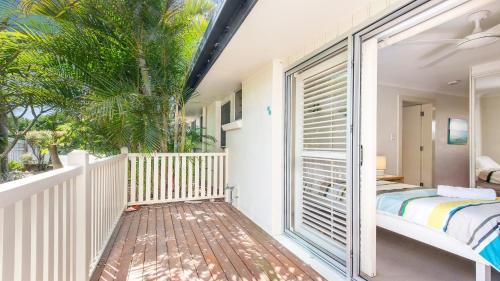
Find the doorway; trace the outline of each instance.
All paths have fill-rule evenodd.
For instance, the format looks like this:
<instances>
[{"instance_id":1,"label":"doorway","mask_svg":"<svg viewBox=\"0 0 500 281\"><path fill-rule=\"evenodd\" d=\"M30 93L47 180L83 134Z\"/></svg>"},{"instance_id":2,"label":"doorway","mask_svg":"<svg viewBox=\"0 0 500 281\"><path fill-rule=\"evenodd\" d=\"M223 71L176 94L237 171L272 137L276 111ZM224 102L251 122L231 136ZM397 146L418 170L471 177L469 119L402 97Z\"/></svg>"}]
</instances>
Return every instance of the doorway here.
<instances>
[{"instance_id":1,"label":"doorway","mask_svg":"<svg viewBox=\"0 0 500 281\"><path fill-rule=\"evenodd\" d=\"M402 148L401 150L403 183L421 186L432 186L433 172L433 105L428 103L421 104L404 100L402 110Z\"/></svg>"},{"instance_id":2,"label":"doorway","mask_svg":"<svg viewBox=\"0 0 500 281\"><path fill-rule=\"evenodd\" d=\"M470 12L480 9L486 4L490 4L494 1L437 1L433 3L422 3L409 9L405 9L354 35L354 85L355 113L354 131L354 146L359 149L355 150L354 158L360 161L359 169L354 169L353 176L354 188L353 186L354 202L359 202L359 207L354 206L354 216L353 229L356 252L354 256L353 275L368 279L377 275L377 261L376 257L377 243L377 194L378 190L377 175L377 139L377 126L376 117L378 112L377 105L379 86L378 82L379 50L405 40L408 45L412 44L410 38L420 33L461 16L466 17ZM402 173L409 168L418 171L414 174L405 173L405 181L412 181L413 185L430 185L439 184L439 180L434 183L432 170L425 170L429 165L425 164L427 160L434 166L433 156L424 154L426 146L432 147L432 132L430 138L421 136L428 134L429 130L422 130L422 126L427 127L438 126L430 122L422 120L418 115L426 103L414 104L406 104L409 113L412 109L415 115L406 117L414 119L413 126L406 124L407 131L403 132L405 123L401 120L401 132L397 141L401 141L400 163L396 170ZM462 119L467 113L456 113L465 99L443 94L439 104L452 104L442 101L463 99L453 105L458 109L441 106L439 118L440 124L444 124L443 119L455 118ZM448 140L435 143L446 150L463 152L468 149L467 144L458 145ZM469 172L468 166L455 161L456 157L445 158L449 169L466 167L466 172L454 174L463 175ZM385 65L391 66L396 74L414 78L410 71L403 71L395 65L386 63ZM419 88L413 85L404 85L409 92L423 92L427 88ZM399 58L404 57L406 66L416 66L409 58L399 54L393 56ZM426 59L436 64L449 57L440 56ZM436 130L441 140L446 139L446 127ZM412 146L412 150L405 155L403 142ZM445 85L452 86L456 83L455 79L443 80ZM394 142L393 147L396 147L396 141L389 132L386 142ZM393 185L400 189L405 189L410 187L399 183ZM409 163L403 163L405 159L416 158L420 160ZM404 135L411 135L412 139L403 140ZM392 165L395 170L396 163L394 161L385 163ZM426 62L424 66L430 68L433 64ZM389 105L393 108L397 107L395 102ZM421 242L418 238L405 235ZM420 70L417 74L429 72ZM448 177L451 182L457 178ZM406 114L401 111L401 118ZM434 247L441 249L437 243ZM436 152L441 150L436 148Z\"/></svg>"}]
</instances>

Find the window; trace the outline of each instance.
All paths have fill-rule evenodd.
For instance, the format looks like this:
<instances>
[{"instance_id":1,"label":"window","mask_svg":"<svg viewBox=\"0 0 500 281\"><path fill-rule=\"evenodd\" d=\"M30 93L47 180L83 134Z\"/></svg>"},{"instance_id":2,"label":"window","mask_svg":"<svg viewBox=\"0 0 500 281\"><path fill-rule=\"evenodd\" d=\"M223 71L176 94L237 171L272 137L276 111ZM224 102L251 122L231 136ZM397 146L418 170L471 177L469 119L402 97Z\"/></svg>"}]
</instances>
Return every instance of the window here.
<instances>
[{"instance_id":1,"label":"window","mask_svg":"<svg viewBox=\"0 0 500 281\"><path fill-rule=\"evenodd\" d=\"M203 127L204 125L203 120L203 116L200 116L200 125L199 129L200 131L200 135L203 135Z\"/></svg>"},{"instance_id":2,"label":"window","mask_svg":"<svg viewBox=\"0 0 500 281\"><path fill-rule=\"evenodd\" d=\"M235 120L241 120L242 118L242 90L239 90L239 91L235 93Z\"/></svg>"},{"instance_id":3,"label":"window","mask_svg":"<svg viewBox=\"0 0 500 281\"><path fill-rule=\"evenodd\" d=\"M226 133L222 128L222 126L231 122L231 104L232 103L228 102L221 106L221 147L226 147Z\"/></svg>"},{"instance_id":4,"label":"window","mask_svg":"<svg viewBox=\"0 0 500 281\"><path fill-rule=\"evenodd\" d=\"M286 167L286 219L285 231L293 237L307 244L311 250L339 268L345 268L349 261L350 244L348 199L352 188L348 177L349 157L349 134L347 118L348 98L348 63L347 40L338 44L304 62L286 73L286 90L287 154L285 163Z\"/></svg>"}]
</instances>

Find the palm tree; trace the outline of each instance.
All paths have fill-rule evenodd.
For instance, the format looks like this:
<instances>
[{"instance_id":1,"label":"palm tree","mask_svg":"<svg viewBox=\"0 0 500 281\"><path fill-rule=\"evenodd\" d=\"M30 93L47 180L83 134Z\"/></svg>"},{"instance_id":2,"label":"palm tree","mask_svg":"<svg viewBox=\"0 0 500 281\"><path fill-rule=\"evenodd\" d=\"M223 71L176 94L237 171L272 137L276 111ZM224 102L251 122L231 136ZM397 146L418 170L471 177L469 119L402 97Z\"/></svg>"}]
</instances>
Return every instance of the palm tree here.
<instances>
[{"instance_id":1,"label":"palm tree","mask_svg":"<svg viewBox=\"0 0 500 281\"><path fill-rule=\"evenodd\" d=\"M80 90L81 86L75 84L73 79L68 75L68 71L61 71L60 66L55 57L40 52L35 43L30 38L29 34L25 32L26 27L36 26L38 20L23 16L18 13L16 3L6 2L0 2L0 116L0 177L5 178L7 171L7 156L18 140L23 137L32 127L40 116L56 107L66 107L68 99L73 99ZM17 126L20 119L29 112L32 117L27 126L21 129ZM8 141L10 136L12 140Z\"/></svg>"},{"instance_id":2,"label":"palm tree","mask_svg":"<svg viewBox=\"0 0 500 281\"><path fill-rule=\"evenodd\" d=\"M169 1L165 0L111 0L107 1L93 0L22 0L20 6L26 14L39 16L45 19L44 23L34 29L25 29L30 35L30 40L35 41L42 47L44 52L53 55L71 71L73 78L82 81L84 94L82 98L81 119L99 126L99 132L105 132L105 138L113 147L127 146L136 151L166 151L172 142L176 151L183 150L182 139L183 108L191 91L184 89L185 81L196 47L207 25L212 7L211 1L203 0ZM169 139L169 131L172 126L177 132Z\"/></svg>"}]
</instances>

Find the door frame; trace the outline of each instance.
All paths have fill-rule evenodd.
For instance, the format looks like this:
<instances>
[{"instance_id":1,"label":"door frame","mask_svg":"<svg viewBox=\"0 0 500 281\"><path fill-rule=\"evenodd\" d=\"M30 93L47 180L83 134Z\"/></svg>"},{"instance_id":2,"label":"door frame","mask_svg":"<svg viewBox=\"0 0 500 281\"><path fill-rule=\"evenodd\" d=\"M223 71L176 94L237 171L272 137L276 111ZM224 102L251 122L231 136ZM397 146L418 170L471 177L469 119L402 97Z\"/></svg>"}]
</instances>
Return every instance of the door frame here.
<instances>
[{"instance_id":1,"label":"door frame","mask_svg":"<svg viewBox=\"0 0 500 281\"><path fill-rule=\"evenodd\" d=\"M469 132L469 181L471 187L476 187L476 160L479 155L477 155L477 144L478 146L477 137L478 135L475 127L477 119L476 116L476 80L485 77L493 75L500 75L500 60L497 60L486 63L473 66L469 69L469 124L468 128Z\"/></svg>"},{"instance_id":2,"label":"door frame","mask_svg":"<svg viewBox=\"0 0 500 281\"><path fill-rule=\"evenodd\" d=\"M436 102L434 99L426 98L415 97L403 95L398 95L397 99L398 101L398 121L397 144L398 148L397 153L397 171L398 175L403 175L403 127L404 127L403 120L403 115L402 111L404 106L404 102L413 102L418 103L421 105L427 104L431 104L433 108L432 111L432 122L436 122L435 117L436 117L435 106ZM433 125L432 130L431 140L432 144L431 146L432 160L432 174L431 185L434 185L435 179L435 173L434 169L435 165L435 129Z\"/></svg>"},{"instance_id":3,"label":"door frame","mask_svg":"<svg viewBox=\"0 0 500 281\"><path fill-rule=\"evenodd\" d=\"M284 93L284 152L284 201L284 233L306 248L312 253L322 258L307 242L286 230L289 223L288 215L290 208L289 191L294 179L293 175L292 156L290 149L292 141L290 137L293 130L290 108L291 107L289 93L292 86L287 76L305 65L314 64L326 56L341 43L347 46L348 56L348 111L348 121L351 127L351 138L349 144L350 148L348 158L350 157L348 176L351 188L348 204L348 236L350 252L346 265L332 264L333 267L344 273L351 280L366 280L371 277L361 272L360 251L360 239L361 217L360 210L361 168L376 171L376 162L366 163L361 140L361 110L362 96L361 91L362 81L362 67L361 59L365 54L362 50L363 44L374 37L378 40L382 38L387 39L387 34L396 32L403 33L409 30L418 29L417 25L435 24L435 18L443 12L456 8L467 2L476 1L492 1L490 0L409 0L393 9L367 21L317 51L293 64L286 69L283 77ZM374 245L370 254L370 262L375 265ZM373 222L375 221L375 209L372 210ZM377 227L373 224L373 233ZM407 24L411 18L412 24ZM369 68L368 74L373 74ZM363 76L365 80L370 77Z\"/></svg>"},{"instance_id":4,"label":"door frame","mask_svg":"<svg viewBox=\"0 0 500 281\"><path fill-rule=\"evenodd\" d=\"M372 119L376 119L376 88L363 88L368 85L373 86L377 80L377 70L376 65L377 61L378 43L382 42L388 44L393 43L408 37L410 32L417 33L444 22L466 10L469 11L470 7L481 6L491 2L491 0L415 0L386 15L374 20L350 35L349 39L351 47L353 74L352 80L353 108L353 148L352 163L359 163L353 166L352 177L352 242L352 263L350 275L353 280L366 280L375 275L376 267L376 212L375 203L376 185L375 178L370 171L376 171L376 143L374 146L372 141L376 138L376 129L362 129L374 124ZM367 257L368 273L362 272L361 267L363 263L360 256ZM360 207L364 199L370 202L362 207L369 209L368 215L361 214ZM363 252L361 254L361 228L368 236L364 236L368 243L364 243ZM362 140L362 131L365 138L372 142L368 147ZM371 185L371 190L364 190L362 197L361 189ZM363 176L364 182L361 181L361 176L368 172L368 177ZM362 219L369 225L361 225ZM362 93L368 91L368 95ZM360 110L364 106L362 114Z\"/></svg>"},{"instance_id":5,"label":"door frame","mask_svg":"<svg viewBox=\"0 0 500 281\"><path fill-rule=\"evenodd\" d=\"M347 84L347 109L347 124L352 124L350 118L351 114L350 111L352 99L350 94L351 84L349 77L351 76L349 45L347 37L343 37L319 52L308 57L299 63L287 69L284 73L284 89L285 93L284 98L284 127L285 131L284 138L284 183L285 187L284 210L284 233L298 243L338 271L347 275L348 271L350 258L350 251L349 247L352 243L350 239L350 229L349 206L347 209L347 246L348 250L347 254L346 265L336 259L328 253L320 250L309 242L302 236L290 230L290 226L293 220L291 216L291 212L294 208L293 204L293 194L295 178L294 171L294 157L295 145L294 141L295 129L294 131L295 120L293 115L295 107L293 103L294 99L291 95L293 90L293 75L299 71L309 69L333 56L343 51L348 51ZM348 159L351 154L352 149L350 144L352 139L350 134L347 134L347 145L346 157L347 163L346 172L351 170ZM350 176L346 174L347 186L351 185ZM347 202L351 201L349 193L347 193Z\"/></svg>"}]
</instances>

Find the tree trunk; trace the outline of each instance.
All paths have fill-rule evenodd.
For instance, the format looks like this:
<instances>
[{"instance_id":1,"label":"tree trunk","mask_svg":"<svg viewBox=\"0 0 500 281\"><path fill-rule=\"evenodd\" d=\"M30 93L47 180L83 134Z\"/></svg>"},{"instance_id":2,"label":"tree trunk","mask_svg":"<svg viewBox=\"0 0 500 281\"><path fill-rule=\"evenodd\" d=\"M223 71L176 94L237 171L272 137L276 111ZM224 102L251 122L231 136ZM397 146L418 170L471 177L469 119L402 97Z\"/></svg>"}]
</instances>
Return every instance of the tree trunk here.
<instances>
[{"instance_id":1,"label":"tree trunk","mask_svg":"<svg viewBox=\"0 0 500 281\"><path fill-rule=\"evenodd\" d=\"M143 43L138 43L138 64L142 80L143 88L145 94L149 96L152 96L152 88L151 79L149 73L149 68L148 70L145 54L142 46L141 44Z\"/></svg>"},{"instance_id":2,"label":"tree trunk","mask_svg":"<svg viewBox=\"0 0 500 281\"><path fill-rule=\"evenodd\" d=\"M4 109L4 107L0 107L0 155L2 155L5 150L8 149L8 124L7 113ZM8 154L3 157L0 156L0 178L2 179L6 179L8 175Z\"/></svg>"},{"instance_id":3,"label":"tree trunk","mask_svg":"<svg viewBox=\"0 0 500 281\"><path fill-rule=\"evenodd\" d=\"M174 152L179 152L178 147L179 135L178 130L179 132L179 109L178 104L175 105L174 120Z\"/></svg>"},{"instance_id":4,"label":"tree trunk","mask_svg":"<svg viewBox=\"0 0 500 281\"><path fill-rule=\"evenodd\" d=\"M161 152L168 152L168 112L169 114L168 107L168 101L164 102L162 102L161 111L161 116L162 136L160 146Z\"/></svg>"},{"instance_id":5,"label":"tree trunk","mask_svg":"<svg viewBox=\"0 0 500 281\"><path fill-rule=\"evenodd\" d=\"M50 144L48 147L48 149L52 164L53 168L54 169L58 169L63 167L62 163L58 155L57 146L56 144Z\"/></svg>"},{"instance_id":6,"label":"tree trunk","mask_svg":"<svg viewBox=\"0 0 500 281\"><path fill-rule=\"evenodd\" d=\"M186 137L186 133L185 114L185 107L184 104L181 110L181 116L180 120L181 124L181 128L180 145L180 151L183 152L187 152L183 150L185 150Z\"/></svg>"}]
</instances>

